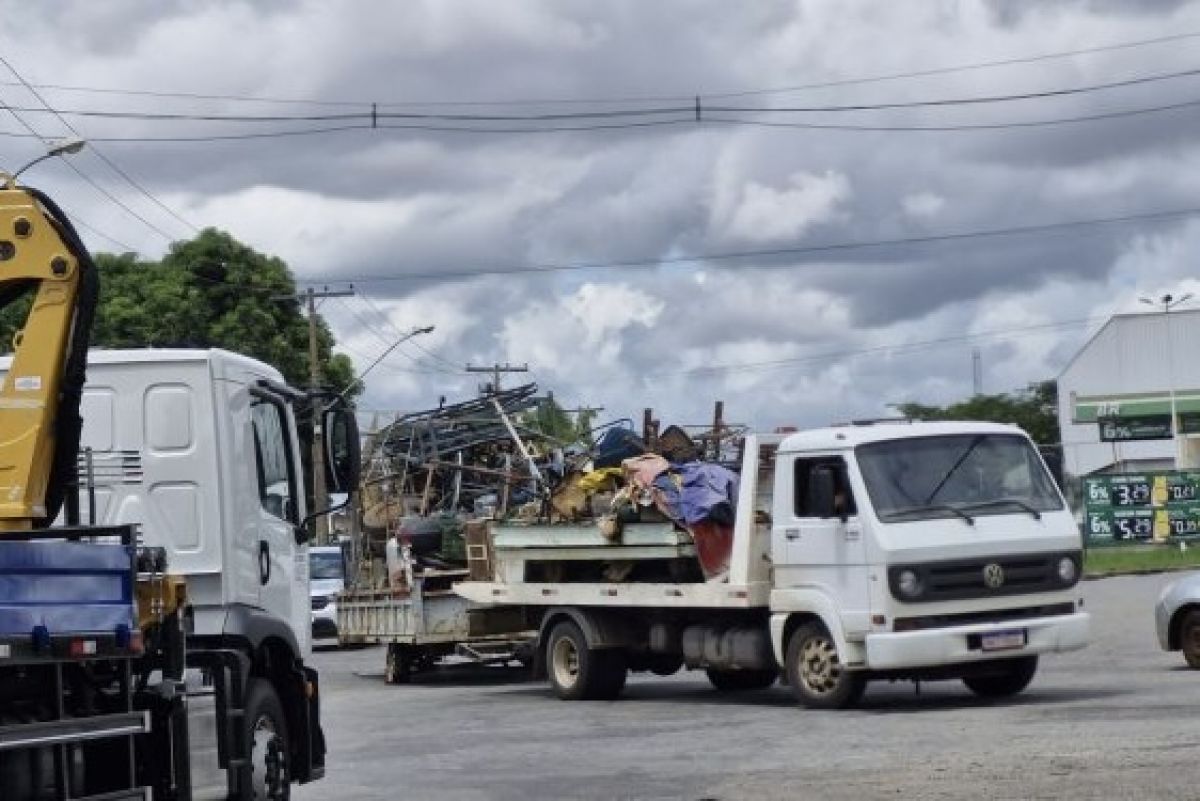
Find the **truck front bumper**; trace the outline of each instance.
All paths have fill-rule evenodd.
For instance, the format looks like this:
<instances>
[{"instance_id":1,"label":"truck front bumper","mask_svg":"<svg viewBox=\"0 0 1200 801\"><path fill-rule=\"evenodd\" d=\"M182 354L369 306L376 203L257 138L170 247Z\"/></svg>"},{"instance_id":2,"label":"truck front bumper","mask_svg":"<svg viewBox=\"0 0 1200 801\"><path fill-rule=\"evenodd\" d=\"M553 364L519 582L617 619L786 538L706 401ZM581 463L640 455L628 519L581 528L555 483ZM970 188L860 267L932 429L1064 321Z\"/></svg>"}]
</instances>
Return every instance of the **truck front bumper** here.
<instances>
[{"instance_id":1,"label":"truck front bumper","mask_svg":"<svg viewBox=\"0 0 1200 801\"><path fill-rule=\"evenodd\" d=\"M865 639L866 667L869 671L940 666L1038 654L1070 651L1082 648L1088 643L1091 616L1083 611L1068 615L902 632L868 633ZM983 644L989 635L999 635L1017 631L1023 632L1024 645L996 650L985 650Z\"/></svg>"}]
</instances>

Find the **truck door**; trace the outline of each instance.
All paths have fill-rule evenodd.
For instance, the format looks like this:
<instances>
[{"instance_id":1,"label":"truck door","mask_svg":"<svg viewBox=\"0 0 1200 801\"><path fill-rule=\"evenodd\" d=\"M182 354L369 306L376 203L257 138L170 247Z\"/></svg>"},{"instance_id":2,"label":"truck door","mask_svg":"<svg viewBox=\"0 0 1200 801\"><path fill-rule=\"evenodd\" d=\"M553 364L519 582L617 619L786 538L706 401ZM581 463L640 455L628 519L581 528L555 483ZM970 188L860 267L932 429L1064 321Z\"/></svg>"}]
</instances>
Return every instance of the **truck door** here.
<instances>
[{"instance_id":1,"label":"truck door","mask_svg":"<svg viewBox=\"0 0 1200 801\"><path fill-rule=\"evenodd\" d=\"M295 610L302 600L304 611L309 606L307 577L296 576L296 536L301 510L297 461L294 455L294 438L285 401L269 393L253 390L252 394L251 415L254 433L254 455L260 506L259 513L258 540L253 550L260 589L260 607L283 621L289 622L296 631L297 639L302 643L307 640L308 619L306 610L301 624L295 618Z\"/></svg>"},{"instance_id":2,"label":"truck door","mask_svg":"<svg viewBox=\"0 0 1200 801\"><path fill-rule=\"evenodd\" d=\"M856 501L844 458L839 455L806 455L794 458L785 480L791 479L790 509L784 509L774 522L773 541L777 587L817 587L835 600L845 616L860 615L869 620L869 575L863 531L858 515ZM833 477L833 504L815 497L818 482L815 478L820 471ZM777 511L785 505L778 502Z\"/></svg>"}]
</instances>

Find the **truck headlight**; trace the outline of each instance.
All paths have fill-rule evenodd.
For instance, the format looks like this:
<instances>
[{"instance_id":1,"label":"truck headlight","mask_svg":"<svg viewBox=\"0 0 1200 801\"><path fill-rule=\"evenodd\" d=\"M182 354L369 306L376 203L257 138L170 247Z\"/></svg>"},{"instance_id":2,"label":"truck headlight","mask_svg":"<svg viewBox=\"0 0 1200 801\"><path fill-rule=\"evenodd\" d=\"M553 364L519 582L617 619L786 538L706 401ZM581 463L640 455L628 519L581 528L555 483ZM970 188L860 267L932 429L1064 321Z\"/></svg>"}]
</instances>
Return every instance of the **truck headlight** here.
<instances>
[{"instance_id":1,"label":"truck headlight","mask_svg":"<svg viewBox=\"0 0 1200 801\"><path fill-rule=\"evenodd\" d=\"M908 569L901 570L896 578L896 586L900 594L910 599L916 598L924 590L919 576L914 570Z\"/></svg>"},{"instance_id":2,"label":"truck headlight","mask_svg":"<svg viewBox=\"0 0 1200 801\"><path fill-rule=\"evenodd\" d=\"M1072 557L1064 556L1058 561L1057 568L1057 574L1060 581L1065 584L1073 584L1077 578L1078 570L1076 563Z\"/></svg>"}]
</instances>

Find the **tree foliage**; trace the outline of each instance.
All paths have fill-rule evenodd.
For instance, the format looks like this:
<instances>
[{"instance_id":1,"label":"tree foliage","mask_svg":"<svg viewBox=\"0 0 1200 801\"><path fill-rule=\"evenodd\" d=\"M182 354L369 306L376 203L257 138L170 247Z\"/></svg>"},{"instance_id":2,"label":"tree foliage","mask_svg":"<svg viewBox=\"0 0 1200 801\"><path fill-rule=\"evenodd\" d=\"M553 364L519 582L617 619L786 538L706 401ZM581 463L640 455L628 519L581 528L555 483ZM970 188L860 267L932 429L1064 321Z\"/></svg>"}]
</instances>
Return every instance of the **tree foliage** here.
<instances>
[{"instance_id":1,"label":"tree foliage","mask_svg":"<svg viewBox=\"0 0 1200 801\"><path fill-rule=\"evenodd\" d=\"M553 441L563 445L583 445L588 446L592 445L590 433L594 423L596 412L589 410L579 412L573 417L563 409L551 393L541 400L537 406L521 414L519 420L522 427L535 431Z\"/></svg>"},{"instance_id":2,"label":"tree foliage","mask_svg":"<svg viewBox=\"0 0 1200 801\"><path fill-rule=\"evenodd\" d=\"M1055 445L1061 441L1057 413L1057 384L1053 379L1030 384L1022 391L992 395L980 395L943 407L910 402L895 406L905 417L921 420L973 420L1016 424L1026 431L1038 445Z\"/></svg>"},{"instance_id":3,"label":"tree foliage","mask_svg":"<svg viewBox=\"0 0 1200 801\"><path fill-rule=\"evenodd\" d=\"M265 361L280 370L290 384L308 386L308 322L297 298L294 278L284 261L260 253L218 230L206 229L193 239L175 243L161 260L144 260L131 253L116 255L100 253L95 257L102 285L92 340L93 347L124 348L159 347L224 348ZM318 359L325 384L341 391L353 381L353 365L347 357L330 353L335 340L324 320L318 318ZM28 314L28 300L8 305L0 314L0 343L9 351L13 334Z\"/></svg>"}]
</instances>

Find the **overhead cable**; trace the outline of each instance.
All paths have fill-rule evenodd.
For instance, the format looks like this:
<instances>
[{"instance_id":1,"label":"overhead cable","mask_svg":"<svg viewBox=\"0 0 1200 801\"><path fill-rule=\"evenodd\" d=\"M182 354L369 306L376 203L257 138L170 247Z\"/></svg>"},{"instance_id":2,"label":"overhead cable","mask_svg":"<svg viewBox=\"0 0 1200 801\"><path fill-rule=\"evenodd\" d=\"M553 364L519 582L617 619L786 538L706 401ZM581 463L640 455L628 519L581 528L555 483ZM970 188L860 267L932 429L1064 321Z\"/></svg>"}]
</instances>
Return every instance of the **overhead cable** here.
<instances>
[{"instance_id":1,"label":"overhead cable","mask_svg":"<svg viewBox=\"0 0 1200 801\"><path fill-rule=\"evenodd\" d=\"M91 151L131 186L156 205L181 223L195 231L200 230L164 203L143 186L93 144ZM60 112L56 110L38 93L37 89L27 82L9 61L0 56L0 61L36 99L45 106L45 110L53 114L72 134L81 139L87 139L68 122ZM112 197L113 200L150 227L166 237L169 242L174 238L166 234ZM83 174L72 164L73 169L83 178Z\"/></svg>"},{"instance_id":2,"label":"overhead cable","mask_svg":"<svg viewBox=\"0 0 1200 801\"><path fill-rule=\"evenodd\" d=\"M504 114L425 112L394 112L365 108L361 111L326 114L221 114L90 109L51 109L12 107L15 111L37 113L49 110L61 119L61 115L108 119L122 119L157 122L200 122L253 123L304 122L370 122L376 128L378 121L400 120L442 122L549 122L689 115L702 118L705 113L831 113L997 104L1086 94L1155 83L1200 75L1200 67L1097 83L1028 92L875 103L837 104L802 106L737 106L705 104L703 96L692 99L688 104L648 108L634 107L551 113Z\"/></svg>"},{"instance_id":3,"label":"overhead cable","mask_svg":"<svg viewBox=\"0 0 1200 801\"><path fill-rule=\"evenodd\" d=\"M793 93L801 91L902 80L1047 61L1097 53L1124 50L1188 40L1200 37L1200 30L1137 40L1129 40L1088 47L994 60L971 62L917 70L876 74L800 84L719 92L698 92L706 99L723 99L760 95ZM370 104L372 100L304 98L228 93L210 93L135 89L49 83L30 84L39 89L72 93L174 99L327 107L346 107ZM561 105L689 101L697 92L675 94L634 95L576 98L517 98L450 100L387 100L378 104L380 108ZM19 85L14 82L0 81L0 85Z\"/></svg>"},{"instance_id":4,"label":"overhead cable","mask_svg":"<svg viewBox=\"0 0 1200 801\"><path fill-rule=\"evenodd\" d=\"M897 247L1056 232L1093 227L1200 217L1200 207L1177 209L990 229L868 240L848 241L789 247L708 253L697 253L680 256L649 257L620 261L518 265L467 270L427 271L396 274L367 274L352 276L340 276L341 280L360 282L466 279L480 276L549 273L607 269L624 269L699 262L814 255L890 247ZM754 265L753 268L791 267L795 264L779 265ZM297 279L298 283L311 284L320 282Z\"/></svg>"}]
</instances>

